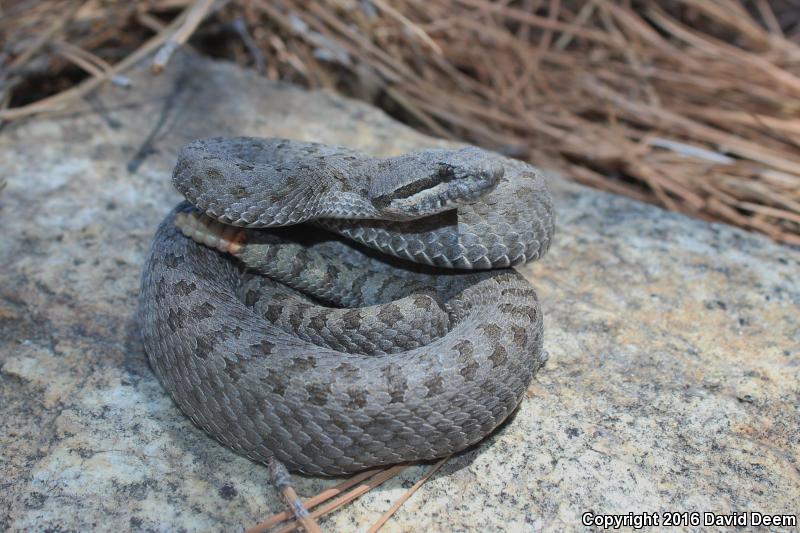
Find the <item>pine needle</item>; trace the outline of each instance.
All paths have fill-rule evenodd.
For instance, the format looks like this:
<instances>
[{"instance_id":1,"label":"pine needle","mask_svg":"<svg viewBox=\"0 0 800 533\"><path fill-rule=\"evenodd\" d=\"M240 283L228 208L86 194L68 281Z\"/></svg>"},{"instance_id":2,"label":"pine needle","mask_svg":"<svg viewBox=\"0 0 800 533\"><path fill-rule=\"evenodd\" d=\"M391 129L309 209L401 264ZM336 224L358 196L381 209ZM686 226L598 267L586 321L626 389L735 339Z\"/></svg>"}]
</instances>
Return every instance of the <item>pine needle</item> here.
<instances>
[{"instance_id":1,"label":"pine needle","mask_svg":"<svg viewBox=\"0 0 800 533\"><path fill-rule=\"evenodd\" d=\"M137 3L80 1L20 0L0 17L0 33L6 38L5 65L0 66L0 121L71 109L82 96L157 50L154 69L165 69L171 52L195 36L194 49L257 67L265 76L365 98L431 135L473 143L558 170L570 179L705 219L722 220L790 244L800 241L800 29L789 3L764 0L677 0L665 3L618 0L555 0L515 3L486 0L408 0L364 2L316 2L309 0L231 0L226 3L209 0L143 0ZM34 101L27 97L31 83L54 78L59 92L47 91ZM74 85L75 66L90 77Z\"/></svg>"},{"instance_id":2,"label":"pine needle","mask_svg":"<svg viewBox=\"0 0 800 533\"><path fill-rule=\"evenodd\" d=\"M369 528L368 533L375 533L380 530L383 526L406 501L438 470L439 470L451 456L447 456L439 461L430 468L422 478L418 481L402 495L380 519Z\"/></svg>"}]
</instances>

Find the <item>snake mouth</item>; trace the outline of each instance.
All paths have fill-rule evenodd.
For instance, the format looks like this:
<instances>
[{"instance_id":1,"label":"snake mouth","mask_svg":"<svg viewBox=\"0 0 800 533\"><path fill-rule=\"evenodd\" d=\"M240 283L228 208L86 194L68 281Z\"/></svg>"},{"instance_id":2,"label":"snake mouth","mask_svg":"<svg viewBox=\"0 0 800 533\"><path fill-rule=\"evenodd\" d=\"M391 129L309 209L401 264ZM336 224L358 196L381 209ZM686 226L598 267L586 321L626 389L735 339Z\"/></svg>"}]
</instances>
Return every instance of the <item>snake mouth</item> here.
<instances>
[{"instance_id":1,"label":"snake mouth","mask_svg":"<svg viewBox=\"0 0 800 533\"><path fill-rule=\"evenodd\" d=\"M462 168L441 162L431 175L424 176L402 185L390 192L378 196L373 199L373 205L381 211L382 215L396 219L410 219L423 217L450 210L475 201L493 189L503 175L504 170L501 165L484 168Z\"/></svg>"}]
</instances>

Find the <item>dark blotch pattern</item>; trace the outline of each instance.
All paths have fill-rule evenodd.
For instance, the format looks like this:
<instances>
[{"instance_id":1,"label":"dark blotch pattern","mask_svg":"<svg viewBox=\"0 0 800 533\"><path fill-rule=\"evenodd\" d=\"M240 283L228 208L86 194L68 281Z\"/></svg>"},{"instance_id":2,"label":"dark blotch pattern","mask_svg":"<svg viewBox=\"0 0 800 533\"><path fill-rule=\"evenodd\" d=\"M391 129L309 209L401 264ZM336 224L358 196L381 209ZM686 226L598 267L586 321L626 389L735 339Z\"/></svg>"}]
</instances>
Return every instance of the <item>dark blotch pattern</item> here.
<instances>
[{"instance_id":1,"label":"dark blotch pattern","mask_svg":"<svg viewBox=\"0 0 800 533\"><path fill-rule=\"evenodd\" d=\"M275 344L265 339L258 343L253 346L259 354L264 355L269 355L273 353L273 349L275 348Z\"/></svg>"},{"instance_id":2,"label":"dark blotch pattern","mask_svg":"<svg viewBox=\"0 0 800 533\"><path fill-rule=\"evenodd\" d=\"M197 287L195 283L185 280L181 280L172 286L173 292L175 295L182 296L187 296L193 292Z\"/></svg>"},{"instance_id":3,"label":"dark blotch pattern","mask_svg":"<svg viewBox=\"0 0 800 533\"><path fill-rule=\"evenodd\" d=\"M496 339L500 338L502 333L502 329L497 324L491 323L480 324L479 329L490 339Z\"/></svg>"},{"instance_id":4,"label":"dark blotch pattern","mask_svg":"<svg viewBox=\"0 0 800 533\"><path fill-rule=\"evenodd\" d=\"M194 319L198 320L203 320L211 317L215 309L212 303L205 302L193 308L191 314Z\"/></svg>"},{"instance_id":5,"label":"dark blotch pattern","mask_svg":"<svg viewBox=\"0 0 800 533\"><path fill-rule=\"evenodd\" d=\"M166 322L169 328L172 332L176 332L183 327L185 316L184 312L179 309L170 309L167 315Z\"/></svg>"},{"instance_id":6,"label":"dark blotch pattern","mask_svg":"<svg viewBox=\"0 0 800 533\"><path fill-rule=\"evenodd\" d=\"M362 319L360 311L354 309L347 312L343 315L343 319L346 326L351 329L355 329L359 328L362 322Z\"/></svg>"},{"instance_id":7,"label":"dark blotch pattern","mask_svg":"<svg viewBox=\"0 0 800 533\"><path fill-rule=\"evenodd\" d=\"M396 305L390 304L389 305L383 306L381 310L378 315L378 319L384 323L391 326L395 324L404 317L403 315Z\"/></svg>"},{"instance_id":8,"label":"dark blotch pattern","mask_svg":"<svg viewBox=\"0 0 800 533\"><path fill-rule=\"evenodd\" d=\"M360 409L364 408L367 404L367 391L362 390L355 388L350 388L346 391L349 397L349 402L347 403L347 407L353 409Z\"/></svg>"},{"instance_id":9,"label":"dark blotch pattern","mask_svg":"<svg viewBox=\"0 0 800 533\"><path fill-rule=\"evenodd\" d=\"M407 385L407 380L400 366L396 364L390 364L383 369L383 374L386 380L388 392L391 398L390 403L403 403L405 392Z\"/></svg>"},{"instance_id":10,"label":"dark blotch pattern","mask_svg":"<svg viewBox=\"0 0 800 533\"><path fill-rule=\"evenodd\" d=\"M296 357L291 360L293 370L302 372L316 367L316 362L315 358L311 357L305 358Z\"/></svg>"},{"instance_id":11,"label":"dark blotch pattern","mask_svg":"<svg viewBox=\"0 0 800 533\"><path fill-rule=\"evenodd\" d=\"M526 317L531 323L537 320L537 308L528 305L500 304L500 310L509 314L521 317Z\"/></svg>"},{"instance_id":12,"label":"dark blotch pattern","mask_svg":"<svg viewBox=\"0 0 800 533\"><path fill-rule=\"evenodd\" d=\"M323 406L326 404L331 388L331 383L312 383L305 386L309 396L309 402L318 406Z\"/></svg>"},{"instance_id":13,"label":"dark blotch pattern","mask_svg":"<svg viewBox=\"0 0 800 533\"><path fill-rule=\"evenodd\" d=\"M442 393L444 389L443 386L444 381L442 377L438 375L427 378L424 382L424 384L428 389L428 393L426 397L433 397Z\"/></svg>"},{"instance_id":14,"label":"dark blotch pattern","mask_svg":"<svg viewBox=\"0 0 800 533\"><path fill-rule=\"evenodd\" d=\"M474 360L470 360L459 372L465 381L471 381L475 378L478 369L480 365Z\"/></svg>"},{"instance_id":15,"label":"dark blotch pattern","mask_svg":"<svg viewBox=\"0 0 800 533\"><path fill-rule=\"evenodd\" d=\"M458 352L459 356L459 361L465 361L471 359L473 355L473 345L472 341L464 339L458 342L453 348Z\"/></svg>"},{"instance_id":16,"label":"dark blotch pattern","mask_svg":"<svg viewBox=\"0 0 800 533\"><path fill-rule=\"evenodd\" d=\"M199 358L204 359L211 353L215 346L216 342L214 335L204 335L196 337L196 347L194 351L194 355Z\"/></svg>"},{"instance_id":17,"label":"dark blotch pattern","mask_svg":"<svg viewBox=\"0 0 800 533\"><path fill-rule=\"evenodd\" d=\"M499 366L505 363L508 358L506 349L501 345L497 345L492 354L489 358L493 363L495 367Z\"/></svg>"}]
</instances>

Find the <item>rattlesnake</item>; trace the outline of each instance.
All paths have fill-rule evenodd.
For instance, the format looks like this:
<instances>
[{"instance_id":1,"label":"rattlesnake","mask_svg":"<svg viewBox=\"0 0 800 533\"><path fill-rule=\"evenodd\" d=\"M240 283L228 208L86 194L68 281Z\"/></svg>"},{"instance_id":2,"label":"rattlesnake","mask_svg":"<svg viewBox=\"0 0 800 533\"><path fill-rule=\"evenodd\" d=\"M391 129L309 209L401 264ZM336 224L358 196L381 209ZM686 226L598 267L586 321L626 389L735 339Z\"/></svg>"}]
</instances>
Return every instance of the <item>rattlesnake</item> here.
<instances>
[{"instance_id":1,"label":"rattlesnake","mask_svg":"<svg viewBox=\"0 0 800 533\"><path fill-rule=\"evenodd\" d=\"M374 158L347 148L279 139L211 138L192 142L181 151L173 176L174 185L187 198L159 225L142 279L139 311L145 349L155 373L181 409L197 425L229 447L259 462L279 461L294 471L312 474L341 474L379 465L436 458L462 450L488 435L517 407L531 379L546 358L542 350L542 314L533 288L512 266L540 258L549 248L554 229L552 200L542 176L530 165L473 147L423 150L392 158Z\"/></svg>"}]
</instances>

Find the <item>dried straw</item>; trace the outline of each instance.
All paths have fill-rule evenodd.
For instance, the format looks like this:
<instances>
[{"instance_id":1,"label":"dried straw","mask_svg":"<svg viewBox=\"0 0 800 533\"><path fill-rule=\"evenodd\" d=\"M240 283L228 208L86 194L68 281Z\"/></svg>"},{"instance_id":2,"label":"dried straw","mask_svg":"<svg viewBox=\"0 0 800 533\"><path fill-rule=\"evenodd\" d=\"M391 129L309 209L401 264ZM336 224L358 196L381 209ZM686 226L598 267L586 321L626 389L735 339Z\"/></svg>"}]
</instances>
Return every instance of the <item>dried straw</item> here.
<instances>
[{"instance_id":1,"label":"dried straw","mask_svg":"<svg viewBox=\"0 0 800 533\"><path fill-rule=\"evenodd\" d=\"M405 492L368 530L367 533L377 533L405 502L436 472L449 460L450 455L438 461L426 472L424 476Z\"/></svg>"},{"instance_id":2,"label":"dried straw","mask_svg":"<svg viewBox=\"0 0 800 533\"><path fill-rule=\"evenodd\" d=\"M163 69L171 52L195 35L194 47L255 67L271 79L287 79L310 87L336 90L377 103L399 117L432 134L475 143L558 170L576 181L707 219L721 220L766 234L780 242L800 244L800 16L780 0L674 0L659 3L624 0L523 0L513 3L484 0L313 1L309 0L234 0L215 10L210 0L147 0L135 3L24 0L0 14L0 36L7 44L0 74L0 120L13 120L66 108L104 81L125 82L117 76L141 58L159 50L153 69ZM30 102L26 84L46 73L63 85L76 67L90 76L77 85Z\"/></svg>"}]
</instances>

